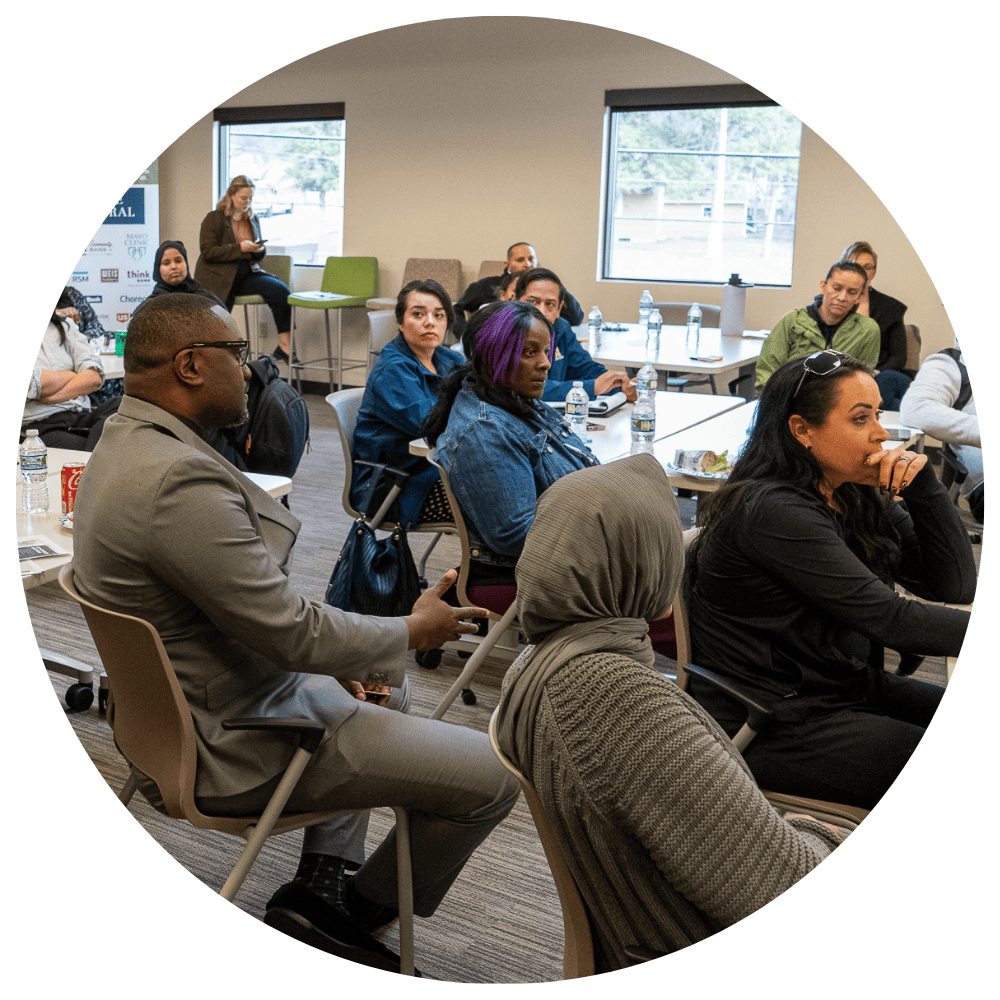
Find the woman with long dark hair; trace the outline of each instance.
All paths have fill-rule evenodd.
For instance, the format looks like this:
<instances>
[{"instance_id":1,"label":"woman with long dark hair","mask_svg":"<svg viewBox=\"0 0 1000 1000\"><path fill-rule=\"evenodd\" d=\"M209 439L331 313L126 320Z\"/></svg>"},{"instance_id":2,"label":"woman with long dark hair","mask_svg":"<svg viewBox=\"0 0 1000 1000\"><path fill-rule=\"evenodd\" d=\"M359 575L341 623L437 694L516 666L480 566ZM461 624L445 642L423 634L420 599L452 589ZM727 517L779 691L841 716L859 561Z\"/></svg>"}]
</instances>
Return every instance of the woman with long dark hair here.
<instances>
[{"instance_id":1,"label":"woman with long dark hair","mask_svg":"<svg viewBox=\"0 0 1000 1000\"><path fill-rule=\"evenodd\" d=\"M425 421L424 436L435 447L466 521L473 553L469 578L478 583L513 583L513 570L533 519L537 498L553 482L572 471L599 463L556 411L541 402L551 358L553 335L551 325L535 307L523 302L498 302L481 307L468 323L462 340L468 362L442 382L439 399Z\"/></svg>"},{"instance_id":2,"label":"woman with long dark hair","mask_svg":"<svg viewBox=\"0 0 1000 1000\"><path fill-rule=\"evenodd\" d=\"M239 175L232 179L226 193L219 201L215 210L208 213L202 223L200 233L200 254L195 270L195 281L219 297L230 312L237 295L261 294L271 311L277 328L279 343L272 353L275 358L288 362L291 321L291 309L286 301L291 290L279 279L268 273L260 264L265 255L259 222L251 207L254 185L245 175Z\"/></svg>"},{"instance_id":3,"label":"woman with long dark hair","mask_svg":"<svg viewBox=\"0 0 1000 1000\"><path fill-rule=\"evenodd\" d=\"M880 395L871 367L829 349L784 364L765 384L750 437L725 486L699 506L700 533L690 552L686 579L694 662L713 670L774 707L773 719L743 754L760 787L871 808L891 784L917 745L940 700L943 689L882 670L882 647L923 655L958 655L965 635L969 612L909 600L893 589L897 582L925 600L965 604L973 600L976 570L968 538L953 504L924 456L882 446L888 435L879 423ZM746 710L736 701L692 677L690 691L732 736L746 719Z\"/></svg>"}]
</instances>

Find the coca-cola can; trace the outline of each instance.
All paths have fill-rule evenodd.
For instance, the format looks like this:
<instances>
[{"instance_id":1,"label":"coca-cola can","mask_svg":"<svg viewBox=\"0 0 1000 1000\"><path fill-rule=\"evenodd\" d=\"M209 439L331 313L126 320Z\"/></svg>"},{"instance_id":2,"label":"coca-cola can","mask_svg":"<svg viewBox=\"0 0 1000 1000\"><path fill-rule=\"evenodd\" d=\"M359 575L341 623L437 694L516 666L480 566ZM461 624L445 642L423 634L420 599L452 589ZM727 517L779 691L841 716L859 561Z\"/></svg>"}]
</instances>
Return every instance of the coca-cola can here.
<instances>
[{"instance_id":1,"label":"coca-cola can","mask_svg":"<svg viewBox=\"0 0 1000 1000\"><path fill-rule=\"evenodd\" d=\"M85 466L81 464L72 463L62 465L61 476L61 497L63 514L67 514L73 511L81 475Z\"/></svg>"}]
</instances>

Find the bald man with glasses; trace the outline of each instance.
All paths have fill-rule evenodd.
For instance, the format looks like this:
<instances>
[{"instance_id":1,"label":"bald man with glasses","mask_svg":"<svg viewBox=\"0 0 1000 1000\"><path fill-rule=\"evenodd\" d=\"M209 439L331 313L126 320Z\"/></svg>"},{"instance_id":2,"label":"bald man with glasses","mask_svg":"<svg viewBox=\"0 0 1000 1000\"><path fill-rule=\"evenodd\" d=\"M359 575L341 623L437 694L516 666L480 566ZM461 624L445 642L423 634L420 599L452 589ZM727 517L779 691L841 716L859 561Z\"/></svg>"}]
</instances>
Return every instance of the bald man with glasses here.
<instances>
[{"instance_id":1,"label":"bald man with glasses","mask_svg":"<svg viewBox=\"0 0 1000 1000\"><path fill-rule=\"evenodd\" d=\"M199 745L195 797L204 812L237 816L262 810L296 748L275 733L223 730L227 718L296 716L324 722L328 735L314 755L287 805L290 811L347 809L342 818L306 829L298 872L268 903L265 922L335 955L396 972L399 959L369 933L396 918L395 833L366 861L364 848L369 808L382 805L410 807L415 914L431 916L470 855L515 803L519 787L493 756L486 734L407 715L406 650L433 648L477 629L465 620L485 611L451 607L439 598L455 577L451 572L418 599L409 617L379 618L350 614L298 594L287 579L300 521L226 461L202 439L207 430L236 425L246 419L247 345L206 300L194 295L150 298L137 309L129 325L125 351L125 396L82 476L75 511L75 577L82 596L103 608L144 618L158 630L190 708ZM140 789L155 806L161 799L152 780L136 774Z\"/></svg>"}]
</instances>

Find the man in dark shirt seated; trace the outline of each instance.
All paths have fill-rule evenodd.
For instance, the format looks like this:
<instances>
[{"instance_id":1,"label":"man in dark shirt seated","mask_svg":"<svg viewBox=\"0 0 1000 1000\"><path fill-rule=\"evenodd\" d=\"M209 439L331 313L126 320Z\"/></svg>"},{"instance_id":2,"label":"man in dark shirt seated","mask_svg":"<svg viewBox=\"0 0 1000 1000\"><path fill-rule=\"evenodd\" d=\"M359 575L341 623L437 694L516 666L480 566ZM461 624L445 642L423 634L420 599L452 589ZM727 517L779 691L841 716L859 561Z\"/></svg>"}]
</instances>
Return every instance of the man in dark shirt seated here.
<instances>
[{"instance_id":1,"label":"man in dark shirt seated","mask_svg":"<svg viewBox=\"0 0 1000 1000\"><path fill-rule=\"evenodd\" d=\"M537 267L537 256L533 246L527 242L514 243L508 250L505 268L500 276L488 276L470 284L456 304L457 317L456 322L464 330L464 315L473 313L483 305L499 298L499 283L506 275L528 271ZM565 296L560 314L571 326L581 324L585 315L576 299L563 289Z\"/></svg>"},{"instance_id":2,"label":"man in dark shirt seated","mask_svg":"<svg viewBox=\"0 0 1000 1000\"><path fill-rule=\"evenodd\" d=\"M515 296L518 300L528 302L537 307L553 326L555 338L553 363L548 375L542 399L548 401L564 400L574 380L580 380L591 399L620 389L631 402L636 398L636 387L625 373L609 371L593 359L577 338L570 324L560 314L567 292L556 274L548 269L535 268L521 274L516 283Z\"/></svg>"}]
</instances>

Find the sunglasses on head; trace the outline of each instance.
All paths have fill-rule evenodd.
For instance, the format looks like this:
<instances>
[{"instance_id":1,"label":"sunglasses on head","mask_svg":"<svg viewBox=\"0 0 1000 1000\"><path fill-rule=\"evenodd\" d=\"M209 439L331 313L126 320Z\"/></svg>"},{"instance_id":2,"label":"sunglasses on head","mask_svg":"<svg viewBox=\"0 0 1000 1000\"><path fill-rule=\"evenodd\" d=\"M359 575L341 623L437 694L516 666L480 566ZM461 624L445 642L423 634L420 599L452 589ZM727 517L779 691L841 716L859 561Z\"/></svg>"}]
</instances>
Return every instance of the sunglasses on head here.
<instances>
[{"instance_id":1,"label":"sunglasses on head","mask_svg":"<svg viewBox=\"0 0 1000 1000\"><path fill-rule=\"evenodd\" d=\"M812 353L803 360L803 372L792 398L796 398L807 375L811 374L821 376L826 375L841 367L843 361L851 356L830 349Z\"/></svg>"}]
</instances>

